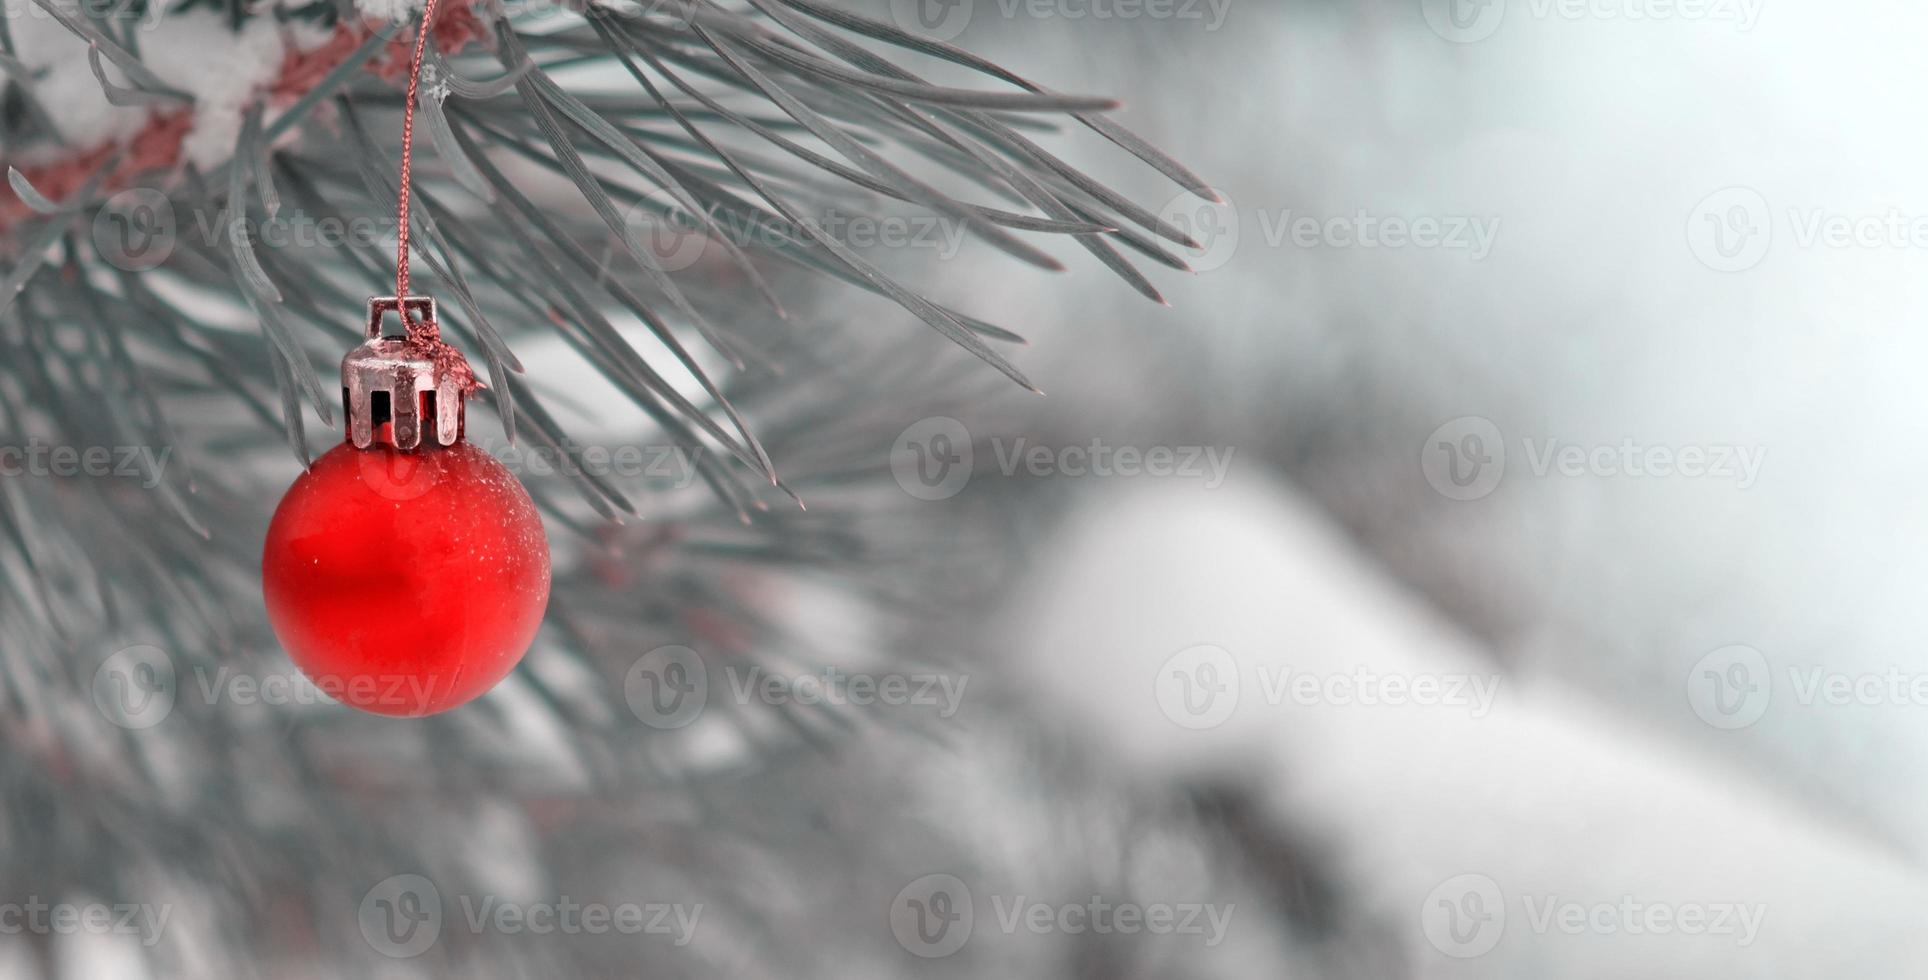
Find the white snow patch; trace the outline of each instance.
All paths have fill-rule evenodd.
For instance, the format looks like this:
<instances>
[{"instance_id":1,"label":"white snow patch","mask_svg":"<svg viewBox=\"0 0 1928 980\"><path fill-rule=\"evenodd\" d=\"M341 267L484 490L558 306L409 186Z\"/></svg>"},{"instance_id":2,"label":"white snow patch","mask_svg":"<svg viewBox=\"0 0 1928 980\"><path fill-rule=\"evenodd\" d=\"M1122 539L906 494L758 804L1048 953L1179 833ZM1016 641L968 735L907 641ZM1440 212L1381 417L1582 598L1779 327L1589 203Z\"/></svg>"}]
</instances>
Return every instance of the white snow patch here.
<instances>
[{"instance_id":1,"label":"white snow patch","mask_svg":"<svg viewBox=\"0 0 1928 980\"><path fill-rule=\"evenodd\" d=\"M184 159L206 170L220 165L232 155L245 107L276 77L290 44L307 51L326 41L332 32L309 24L278 25L269 17L259 17L233 32L222 14L207 9L173 13L139 28L138 56L160 81L195 98L194 121L183 147ZM31 0L2 0L21 61L38 75L32 90L49 111L67 147L48 153L51 158L133 136L160 106L115 107L109 104L88 64L86 45ZM106 75L117 84L129 85L124 73L107 60Z\"/></svg>"},{"instance_id":2,"label":"white snow patch","mask_svg":"<svg viewBox=\"0 0 1928 980\"><path fill-rule=\"evenodd\" d=\"M364 16L383 21L406 20L424 9L425 3L421 0L356 0L356 7Z\"/></svg>"}]
</instances>

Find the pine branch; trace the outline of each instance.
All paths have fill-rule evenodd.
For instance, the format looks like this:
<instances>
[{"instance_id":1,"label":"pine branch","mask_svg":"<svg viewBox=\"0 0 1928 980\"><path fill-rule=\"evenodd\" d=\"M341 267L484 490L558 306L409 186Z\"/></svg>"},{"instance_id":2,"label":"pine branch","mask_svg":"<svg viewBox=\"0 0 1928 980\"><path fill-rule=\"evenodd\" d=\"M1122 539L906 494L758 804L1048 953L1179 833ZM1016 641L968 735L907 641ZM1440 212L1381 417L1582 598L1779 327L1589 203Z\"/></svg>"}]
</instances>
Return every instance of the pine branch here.
<instances>
[{"instance_id":1,"label":"pine branch","mask_svg":"<svg viewBox=\"0 0 1928 980\"><path fill-rule=\"evenodd\" d=\"M106 655L140 643L163 648L177 672L287 672L254 598L267 513L301 461L335 443L333 365L359 336L361 298L393 283L399 93L385 72L412 26L370 31L350 6L327 0L279 13L336 30L334 63L246 109L228 158L197 168L141 139L104 148L68 147L2 20L0 150L12 193L0 203L0 444L146 449L125 478L0 477L0 694L13 753L0 756L0 784L19 805L79 805L75 831L10 855L4 870L20 879L121 895L142 872L189 884L238 863L259 895L227 900L214 921L237 937L274 934L310 911L278 909L260 896L360 890L371 859L407 866L368 812L422 819L403 789L428 771L441 807L509 794L620 795L678 789L713 768L746 768L837 745L859 720L832 707L718 702L710 718L732 747L720 761L649 725L625 698L623 676L641 652L670 643L702 647L719 686L725 665L791 674L834 655L767 600L783 585L809 581L867 601L890 628L953 598L906 593L904 566L960 545L936 540L892 484L889 449L909 421L983 404L1026 377L1009 353L1021 333L935 301L906 279L934 270L838 236L829 218L930 217L1028 269L1063 270L1066 238L1143 295L1159 296L1125 252L1180 269L1184 233L1044 148L1072 118L1183 187L1209 195L1198 177L1106 118L1109 98L1059 93L961 51L810 0L755 0L748 8L665 0L645 15L592 4L566 24L519 24L492 2L479 9L494 51L430 49L409 238L453 340L487 365L469 431L556 462L557 475L527 481L557 544L552 608L535 651L499 693L455 714L378 732L328 704L254 712L184 700L169 723L141 732L102 728L91 690ZM52 0L34 0L86 46L104 100L132 113L205 112L189 82L155 76L128 25ZM610 473L570 434L587 426L672 461L667 472ZM866 45L967 66L989 79L982 89L931 84ZM220 829L154 810L154 796L252 801ZM557 350L607 382L624 401L612 407L524 365L552 363ZM333 838L291 849L272 815L297 800ZM85 181L43 163L50 158L93 161ZM643 232L664 229L684 262L669 262ZM248 17L250 6L200 1L181 8ZM137 210L165 199L171 224ZM325 860L335 850L363 856L351 866Z\"/></svg>"}]
</instances>

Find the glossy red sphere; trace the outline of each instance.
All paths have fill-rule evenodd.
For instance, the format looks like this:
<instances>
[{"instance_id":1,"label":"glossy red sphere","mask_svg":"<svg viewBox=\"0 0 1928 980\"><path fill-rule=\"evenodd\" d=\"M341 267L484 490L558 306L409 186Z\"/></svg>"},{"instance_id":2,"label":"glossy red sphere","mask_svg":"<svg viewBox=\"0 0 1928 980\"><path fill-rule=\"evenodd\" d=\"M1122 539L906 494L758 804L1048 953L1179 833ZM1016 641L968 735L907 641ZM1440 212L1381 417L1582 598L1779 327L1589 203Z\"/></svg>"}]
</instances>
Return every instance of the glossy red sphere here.
<instances>
[{"instance_id":1,"label":"glossy red sphere","mask_svg":"<svg viewBox=\"0 0 1928 980\"><path fill-rule=\"evenodd\" d=\"M467 443L402 452L380 442L364 450L345 443L323 456L288 490L271 521L263 561L263 593L272 628L297 666L329 697L383 715L421 716L456 707L489 690L515 667L534 639L546 608L551 582L548 546L540 518L526 490L497 459Z\"/></svg>"}]
</instances>

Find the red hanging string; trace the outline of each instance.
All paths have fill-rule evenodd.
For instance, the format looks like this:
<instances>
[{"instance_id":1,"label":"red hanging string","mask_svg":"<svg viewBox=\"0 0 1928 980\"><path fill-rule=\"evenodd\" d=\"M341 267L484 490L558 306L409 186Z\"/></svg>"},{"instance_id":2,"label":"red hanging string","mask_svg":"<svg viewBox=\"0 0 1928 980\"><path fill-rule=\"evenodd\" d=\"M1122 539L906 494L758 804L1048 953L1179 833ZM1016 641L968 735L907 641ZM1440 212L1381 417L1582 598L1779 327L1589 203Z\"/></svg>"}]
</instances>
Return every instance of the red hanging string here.
<instances>
[{"instance_id":1,"label":"red hanging string","mask_svg":"<svg viewBox=\"0 0 1928 980\"><path fill-rule=\"evenodd\" d=\"M426 0L410 69L405 102L400 163L400 182L398 198L398 237L396 295L403 323L410 339L417 339L416 325L408 311L406 300L409 294L409 222L413 120L423 60L437 0ZM426 324L426 330L435 330L434 324Z\"/></svg>"}]
</instances>

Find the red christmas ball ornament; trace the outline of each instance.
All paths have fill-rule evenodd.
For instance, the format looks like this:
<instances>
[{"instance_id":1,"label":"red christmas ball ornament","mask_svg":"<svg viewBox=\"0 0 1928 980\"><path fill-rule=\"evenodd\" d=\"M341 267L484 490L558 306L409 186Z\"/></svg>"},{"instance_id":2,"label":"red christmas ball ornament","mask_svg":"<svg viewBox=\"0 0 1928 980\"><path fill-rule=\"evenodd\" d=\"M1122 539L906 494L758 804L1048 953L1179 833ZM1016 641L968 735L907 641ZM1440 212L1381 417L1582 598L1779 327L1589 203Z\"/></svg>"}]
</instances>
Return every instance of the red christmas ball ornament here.
<instances>
[{"instance_id":1,"label":"red christmas ball ornament","mask_svg":"<svg viewBox=\"0 0 1928 980\"><path fill-rule=\"evenodd\" d=\"M489 690L516 666L532 642L546 609L551 579L547 542L538 513L525 489L497 459L464 441L464 398L475 383L461 354L440 341L432 299L408 297L408 338L381 337L382 314L401 307L392 297L370 300L368 340L344 359L342 370L349 439L317 460L284 495L268 531L262 567L264 597L272 628L295 663L324 693L353 707L384 715L423 716L454 708Z\"/></svg>"}]
</instances>

